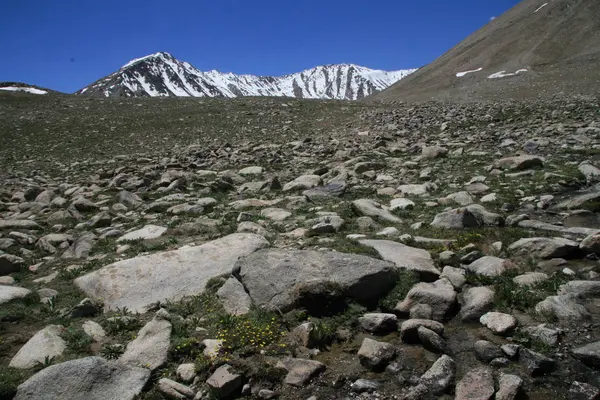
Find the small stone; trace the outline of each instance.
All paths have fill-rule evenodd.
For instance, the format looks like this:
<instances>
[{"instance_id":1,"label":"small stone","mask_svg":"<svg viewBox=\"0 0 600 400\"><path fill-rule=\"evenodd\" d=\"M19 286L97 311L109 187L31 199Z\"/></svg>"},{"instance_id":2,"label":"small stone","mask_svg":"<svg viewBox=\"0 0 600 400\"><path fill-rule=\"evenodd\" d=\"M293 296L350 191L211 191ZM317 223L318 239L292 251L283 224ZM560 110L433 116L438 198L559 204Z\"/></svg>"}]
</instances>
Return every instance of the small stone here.
<instances>
[{"instance_id":1,"label":"small stone","mask_svg":"<svg viewBox=\"0 0 600 400\"><path fill-rule=\"evenodd\" d=\"M194 363L187 363L179 365L176 371L178 378L182 380L183 382L188 383L192 382L196 376L195 366Z\"/></svg>"},{"instance_id":2,"label":"small stone","mask_svg":"<svg viewBox=\"0 0 600 400\"><path fill-rule=\"evenodd\" d=\"M424 348L435 353L445 353L447 346L445 340L441 337L435 332L421 325L418 329L418 337Z\"/></svg>"},{"instance_id":3,"label":"small stone","mask_svg":"<svg viewBox=\"0 0 600 400\"><path fill-rule=\"evenodd\" d=\"M360 393L371 393L377 391L380 385L378 382L370 380L364 379L359 379L357 380L351 384L351 389L353 392Z\"/></svg>"},{"instance_id":4,"label":"small stone","mask_svg":"<svg viewBox=\"0 0 600 400\"><path fill-rule=\"evenodd\" d=\"M180 400L184 400L193 399L196 393L194 390L189 387L177 382L167 378L161 378L158 382L158 390L167 397L171 399Z\"/></svg>"},{"instance_id":5,"label":"small stone","mask_svg":"<svg viewBox=\"0 0 600 400\"><path fill-rule=\"evenodd\" d=\"M359 318L359 323L362 329L369 332L376 333L385 333L397 330L397 317L395 314L375 313L366 314Z\"/></svg>"},{"instance_id":6,"label":"small stone","mask_svg":"<svg viewBox=\"0 0 600 400\"><path fill-rule=\"evenodd\" d=\"M444 325L441 323L436 321L423 319L412 319L402 322L400 330L401 337L404 342L409 343L419 343L418 328L423 326L433 331L438 335L442 335L444 331Z\"/></svg>"},{"instance_id":7,"label":"small stone","mask_svg":"<svg viewBox=\"0 0 600 400\"><path fill-rule=\"evenodd\" d=\"M394 346L388 343L379 342L369 338L365 338L358 352L359 362L365 367L369 369L375 370L384 368L396 355L396 351Z\"/></svg>"},{"instance_id":8,"label":"small stone","mask_svg":"<svg viewBox=\"0 0 600 400\"><path fill-rule=\"evenodd\" d=\"M208 379L206 383L208 384L219 398L225 398L231 395L242 388L242 376L236 373L232 372L232 368L229 364L224 364L217 369Z\"/></svg>"},{"instance_id":9,"label":"small stone","mask_svg":"<svg viewBox=\"0 0 600 400\"><path fill-rule=\"evenodd\" d=\"M509 333L517 326L517 322L516 318L511 315L497 312L489 312L480 317L480 323L485 326L493 332L500 335L505 335Z\"/></svg>"},{"instance_id":10,"label":"small stone","mask_svg":"<svg viewBox=\"0 0 600 400\"><path fill-rule=\"evenodd\" d=\"M85 333L92 338L95 342L99 342L103 340L106 336L105 332L101 325L94 321L88 320L81 325Z\"/></svg>"},{"instance_id":11,"label":"small stone","mask_svg":"<svg viewBox=\"0 0 600 400\"><path fill-rule=\"evenodd\" d=\"M508 358L513 360L517 358L519 351L519 350L521 346L516 344L506 344L500 347L502 351Z\"/></svg>"}]
</instances>

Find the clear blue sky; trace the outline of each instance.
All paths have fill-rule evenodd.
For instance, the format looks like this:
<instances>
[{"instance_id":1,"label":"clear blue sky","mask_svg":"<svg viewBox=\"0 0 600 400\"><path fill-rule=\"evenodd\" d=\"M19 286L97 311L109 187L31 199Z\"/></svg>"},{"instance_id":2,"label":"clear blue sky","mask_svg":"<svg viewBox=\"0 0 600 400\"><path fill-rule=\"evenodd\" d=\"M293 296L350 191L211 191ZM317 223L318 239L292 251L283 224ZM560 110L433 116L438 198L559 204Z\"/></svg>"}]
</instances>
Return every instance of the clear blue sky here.
<instances>
[{"instance_id":1,"label":"clear blue sky","mask_svg":"<svg viewBox=\"0 0 600 400\"><path fill-rule=\"evenodd\" d=\"M160 51L166 51L202 70L216 69L225 72L278 75L295 72L322 64L353 63L373 68L390 70L422 66L432 61L471 33L516 4L519 0L276 0L0 0L0 47L3 56L0 65L0 81L21 81L67 92L73 92L114 71L131 59Z\"/></svg>"}]
</instances>

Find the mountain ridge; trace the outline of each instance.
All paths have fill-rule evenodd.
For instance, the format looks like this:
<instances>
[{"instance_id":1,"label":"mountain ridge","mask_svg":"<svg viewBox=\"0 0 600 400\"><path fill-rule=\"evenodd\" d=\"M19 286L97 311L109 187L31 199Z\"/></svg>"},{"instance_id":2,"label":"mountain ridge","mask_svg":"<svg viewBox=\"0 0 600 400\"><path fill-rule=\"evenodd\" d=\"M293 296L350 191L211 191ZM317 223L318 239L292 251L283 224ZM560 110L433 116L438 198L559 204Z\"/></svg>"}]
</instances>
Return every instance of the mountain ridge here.
<instances>
[{"instance_id":1,"label":"mountain ridge","mask_svg":"<svg viewBox=\"0 0 600 400\"><path fill-rule=\"evenodd\" d=\"M596 0L524 0L467 37L435 60L408 77L372 97L373 100L391 101L395 100L416 101L438 100L445 101L461 101L527 99L565 94L596 95L600 90L600 3Z\"/></svg>"},{"instance_id":2,"label":"mountain ridge","mask_svg":"<svg viewBox=\"0 0 600 400\"><path fill-rule=\"evenodd\" d=\"M114 97L224 97L229 98L247 96L266 96L323 99L357 100L368 96L387 87L414 72L415 69L392 71L375 70L353 64L331 64L319 66L299 72L280 76L262 76L247 74L224 73L216 70L200 71L191 64L177 59L167 52L158 52L129 61L116 71L79 90L75 94L89 96Z\"/></svg>"}]
</instances>

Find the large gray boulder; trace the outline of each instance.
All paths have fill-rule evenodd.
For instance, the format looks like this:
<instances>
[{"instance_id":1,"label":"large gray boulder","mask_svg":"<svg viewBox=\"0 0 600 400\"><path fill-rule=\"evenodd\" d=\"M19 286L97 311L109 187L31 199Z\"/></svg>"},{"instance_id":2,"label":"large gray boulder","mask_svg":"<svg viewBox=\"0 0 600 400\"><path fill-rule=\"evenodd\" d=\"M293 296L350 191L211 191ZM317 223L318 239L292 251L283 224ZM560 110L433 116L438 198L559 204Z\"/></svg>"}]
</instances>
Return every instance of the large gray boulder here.
<instances>
[{"instance_id":1,"label":"large gray boulder","mask_svg":"<svg viewBox=\"0 0 600 400\"><path fill-rule=\"evenodd\" d=\"M22 219L0 219L0 230L26 229L31 230L40 230L43 228L39 224L34 221L30 220Z\"/></svg>"},{"instance_id":2,"label":"large gray boulder","mask_svg":"<svg viewBox=\"0 0 600 400\"><path fill-rule=\"evenodd\" d=\"M523 238L511 244L508 249L516 255L522 255L531 256L544 259L559 258L568 258L573 254L579 250L579 246L577 242L559 237L550 238L548 237L537 237L535 238Z\"/></svg>"},{"instance_id":3,"label":"large gray boulder","mask_svg":"<svg viewBox=\"0 0 600 400\"><path fill-rule=\"evenodd\" d=\"M415 285L408 293L405 299L397 304L395 309L402 313L408 313L412 307L418 304L426 304L430 306L433 312L432 316L434 320L440 321L448 318L456 306L457 295L451 283L447 279L443 278L431 283L426 283L422 282Z\"/></svg>"},{"instance_id":4,"label":"large gray boulder","mask_svg":"<svg viewBox=\"0 0 600 400\"><path fill-rule=\"evenodd\" d=\"M238 259L268 245L267 241L261 236L245 233L235 233L199 246L179 248L181 249L132 258L114 263L76 279L75 284L91 298L103 301L105 311L125 307L134 312L145 312L152 303L168 300L178 300L186 296L202 293L209 279L228 273Z\"/></svg>"},{"instance_id":5,"label":"large gray boulder","mask_svg":"<svg viewBox=\"0 0 600 400\"><path fill-rule=\"evenodd\" d=\"M453 359L446 355L442 355L432 366L427 372L420 377L420 384L425 386L429 392L435 395L440 395L449 389L453 385L456 373L456 365Z\"/></svg>"},{"instance_id":6,"label":"large gray boulder","mask_svg":"<svg viewBox=\"0 0 600 400\"><path fill-rule=\"evenodd\" d=\"M335 252L323 252L303 250L263 249L240 259L236 264L234 272L242 283L255 304L269 310L286 312L300 305L309 306L317 299L330 295L332 291L337 295L349 297L361 302L375 301L390 290L396 279L395 266L391 263L361 255Z\"/></svg>"},{"instance_id":7,"label":"large gray boulder","mask_svg":"<svg viewBox=\"0 0 600 400\"><path fill-rule=\"evenodd\" d=\"M50 366L34 375L18 387L15 400L132 400L139 395L150 377L150 370L143 368L128 366L118 362L110 362L98 357L87 357Z\"/></svg>"},{"instance_id":8,"label":"large gray boulder","mask_svg":"<svg viewBox=\"0 0 600 400\"><path fill-rule=\"evenodd\" d=\"M46 357L52 358L62 355L66 348L66 343L60 336L64 331L64 327L59 325L49 325L36 333L17 353L10 361L9 366L13 368L24 369L34 368L38 363L44 363Z\"/></svg>"},{"instance_id":9,"label":"large gray boulder","mask_svg":"<svg viewBox=\"0 0 600 400\"><path fill-rule=\"evenodd\" d=\"M69 259L82 259L88 257L93 247L96 240L96 235L90 232L86 232L76 239L66 251L62 254L62 258Z\"/></svg>"},{"instance_id":10,"label":"large gray boulder","mask_svg":"<svg viewBox=\"0 0 600 400\"><path fill-rule=\"evenodd\" d=\"M436 268L430 254L427 250L411 247L397 242L386 240L360 240L359 243L375 249L381 257L383 259L394 263L398 268L416 272L423 281L434 281L438 279L441 272Z\"/></svg>"}]
</instances>

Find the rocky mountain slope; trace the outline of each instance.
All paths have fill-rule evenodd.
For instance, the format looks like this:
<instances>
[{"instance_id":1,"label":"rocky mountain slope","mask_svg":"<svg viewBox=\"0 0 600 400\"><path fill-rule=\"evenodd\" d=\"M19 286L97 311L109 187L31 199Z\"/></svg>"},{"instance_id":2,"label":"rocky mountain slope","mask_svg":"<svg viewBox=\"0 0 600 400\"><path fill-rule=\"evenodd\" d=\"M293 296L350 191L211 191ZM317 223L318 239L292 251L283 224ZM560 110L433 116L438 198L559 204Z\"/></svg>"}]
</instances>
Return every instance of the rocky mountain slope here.
<instances>
[{"instance_id":1,"label":"rocky mountain slope","mask_svg":"<svg viewBox=\"0 0 600 400\"><path fill-rule=\"evenodd\" d=\"M600 88L600 2L593 0L524 0L513 8L489 23L433 62L374 97L383 100L465 100L548 97L558 93L575 94L597 94Z\"/></svg>"},{"instance_id":2,"label":"rocky mountain slope","mask_svg":"<svg viewBox=\"0 0 600 400\"><path fill-rule=\"evenodd\" d=\"M49 89L38 87L40 86L32 85L20 82L0 82L0 93L12 92L23 93L28 93L33 94L42 95L50 93L57 93L57 92Z\"/></svg>"},{"instance_id":3,"label":"rocky mountain slope","mask_svg":"<svg viewBox=\"0 0 600 400\"><path fill-rule=\"evenodd\" d=\"M309 398L414 399L596 399L600 394L600 186L600 140L599 99L586 97L486 104L365 104L269 98L215 99L124 99L117 101L82 97L1 96L0 166L0 397L11 399L174 399L247 398L305 400Z\"/></svg>"},{"instance_id":4,"label":"rocky mountain slope","mask_svg":"<svg viewBox=\"0 0 600 400\"><path fill-rule=\"evenodd\" d=\"M161 52L131 61L115 72L78 91L77 94L89 96L161 97L168 96L193 97L223 97L230 98L244 96L267 96L321 99L339 99L354 100L362 98L384 89L415 71L413 70L388 71L374 70L351 64L345 64L321 66L297 73L278 77L246 75L238 75L231 73L223 73L214 70L204 72L197 69L190 64L176 59L168 53Z\"/></svg>"}]
</instances>

